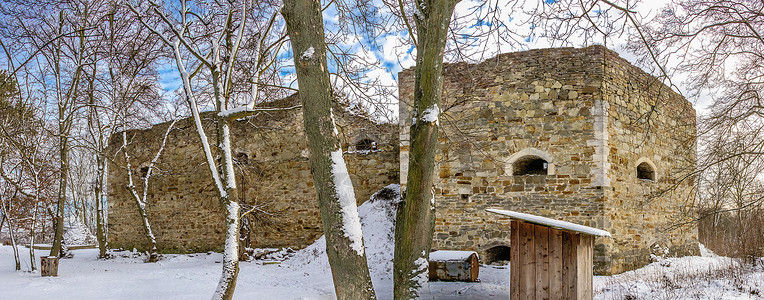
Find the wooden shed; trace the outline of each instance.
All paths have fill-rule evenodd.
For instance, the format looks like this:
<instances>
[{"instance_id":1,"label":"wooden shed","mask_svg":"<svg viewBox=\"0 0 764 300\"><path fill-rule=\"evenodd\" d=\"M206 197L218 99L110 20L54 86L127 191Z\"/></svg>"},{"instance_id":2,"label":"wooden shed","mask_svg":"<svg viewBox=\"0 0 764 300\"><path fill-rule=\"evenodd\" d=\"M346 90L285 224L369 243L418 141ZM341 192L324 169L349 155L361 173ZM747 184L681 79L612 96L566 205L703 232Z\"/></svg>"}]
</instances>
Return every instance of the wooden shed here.
<instances>
[{"instance_id":1,"label":"wooden shed","mask_svg":"<svg viewBox=\"0 0 764 300\"><path fill-rule=\"evenodd\" d=\"M592 299L593 259L593 245L595 236L610 237L610 232L577 224L513 211L493 209L487 209L487 211L510 217L511 221L510 246L510 299Z\"/></svg>"}]
</instances>

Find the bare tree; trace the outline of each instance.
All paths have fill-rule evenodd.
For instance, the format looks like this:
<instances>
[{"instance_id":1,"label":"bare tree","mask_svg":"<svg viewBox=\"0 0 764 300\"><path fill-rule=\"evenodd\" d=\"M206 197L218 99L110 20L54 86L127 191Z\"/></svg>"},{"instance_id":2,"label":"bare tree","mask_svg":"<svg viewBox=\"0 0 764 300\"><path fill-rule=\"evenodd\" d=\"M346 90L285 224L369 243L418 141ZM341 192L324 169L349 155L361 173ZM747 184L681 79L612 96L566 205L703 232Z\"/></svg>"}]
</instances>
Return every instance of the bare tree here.
<instances>
[{"instance_id":1,"label":"bare tree","mask_svg":"<svg viewBox=\"0 0 764 300\"><path fill-rule=\"evenodd\" d=\"M764 24L764 3L750 0L736 1L711 1L693 0L672 3L663 8L641 32L648 47L641 47L636 43L630 43L628 48L644 59L655 56L660 58L660 62L670 67L667 71L687 76L686 84L691 96L709 95L713 100L708 117L702 119L701 132L713 134L728 134L746 128L752 134L760 135L764 127L762 120L764 113L761 96L764 91L764 51L761 50L764 45L761 29ZM762 140L760 136L735 152L761 155Z\"/></svg>"},{"instance_id":2,"label":"bare tree","mask_svg":"<svg viewBox=\"0 0 764 300\"><path fill-rule=\"evenodd\" d=\"M3 166L5 159L0 158L0 177L14 187L17 200L21 197L29 199L26 204L24 210L28 212L27 215L16 215L32 221L26 227L29 231L29 240L30 246L29 250L31 270L36 270L36 259L34 251L36 232L39 217L38 212L45 204L40 197L46 194L45 180L52 173L44 157L50 154L46 152L50 150L47 133L41 130L43 126L41 119L30 116L31 118L17 119L23 122L21 132L7 127L7 123L0 125L0 140L3 140L7 147L16 151L18 164L8 172ZM6 207L2 210L7 213L11 203L2 203ZM12 224L12 219L8 218L9 229ZM12 117L20 117L16 114L11 114ZM14 180L13 174L17 175Z\"/></svg>"},{"instance_id":3,"label":"bare tree","mask_svg":"<svg viewBox=\"0 0 764 300\"><path fill-rule=\"evenodd\" d=\"M710 97L712 102L705 117L699 119L702 158L699 162L697 174L701 182L699 193L701 212L701 226L705 217L713 217L715 223L724 215L735 214L736 239L740 242L746 240L744 231L757 226L744 224L745 216L758 213L764 200L760 196L760 179L755 174L762 171L764 152L764 107L761 102L764 91L764 58L762 28L764 24L764 2L752 0L732 1L728 0L716 1L692 0L688 1L674 1L663 7L641 32L647 47L631 42L628 48L644 59L658 58L667 68L666 72L686 75L685 85L691 97Z\"/></svg>"},{"instance_id":4,"label":"bare tree","mask_svg":"<svg viewBox=\"0 0 764 300\"><path fill-rule=\"evenodd\" d=\"M0 96L0 145L4 148L0 152L0 181L4 181L6 191L12 192L10 199L2 199L3 214L8 220L9 231L14 244L16 240L14 233L14 227L28 229L28 241L34 246L39 217L38 213L40 206L47 204L40 199L49 191L46 184L53 172L45 158L51 154L47 152L52 149L48 134L44 129L44 120L38 116L34 107L23 99L21 91L16 90L16 81L9 78L4 73L0 73L0 81L6 83ZM31 271L36 270L36 258L34 252L34 247L30 247L30 253ZM15 200L16 204L16 214L10 214Z\"/></svg>"},{"instance_id":5,"label":"bare tree","mask_svg":"<svg viewBox=\"0 0 764 300\"><path fill-rule=\"evenodd\" d=\"M149 181L154 172L155 166L161 155L165 147L167 139L173 129L177 119L174 119L169 125L163 137L159 148L147 167L145 174L140 174L143 180L142 189L142 194L139 195L134 184L132 167L130 161L130 157L128 149L128 140L126 131L122 131L122 151L124 152L128 182L127 188L135 201L142 220L142 224L148 241L150 245L148 262L155 262L159 260L160 256L157 251L156 238L152 230L148 216L146 212L147 196L149 185Z\"/></svg>"},{"instance_id":6,"label":"bare tree","mask_svg":"<svg viewBox=\"0 0 764 300\"><path fill-rule=\"evenodd\" d=\"M270 7L264 3L224 3L188 5L187 1L181 1L178 7L164 6L152 1L147 6L130 8L144 25L158 35L163 43L172 50L174 60L183 82L184 96L191 111L211 176L225 211L226 237L222 276L212 299L232 299L239 270L238 259L240 210L231 149L230 122L253 115L264 110L275 110L268 108L257 108L262 86L273 85L262 81L261 75L271 67L275 54L271 45L278 44L283 40L278 33L273 34L276 11L263 15L262 11ZM211 147L199 113L203 98L211 99L214 109L218 148ZM261 69L241 73L238 62L242 49L242 44L250 44L255 48L249 53L254 56L247 59ZM245 36L253 27L261 29L253 42L244 43ZM248 89L243 90L236 84L242 73L250 77L240 81L248 84ZM160 28L155 28L146 23L152 18L164 25ZM250 13L253 9L252 5L257 5L259 16L264 18L257 18Z\"/></svg>"},{"instance_id":7,"label":"bare tree","mask_svg":"<svg viewBox=\"0 0 764 300\"><path fill-rule=\"evenodd\" d=\"M156 36L140 23L127 7L118 1L113 1L104 9L105 13L104 21L98 24L93 33L97 38L94 45L98 50L86 72L87 126L84 142L93 154L94 166L94 179L92 194L95 200L96 235L100 249L99 256L106 257L106 233L104 205L107 163L110 159L106 154L107 141L118 131L144 126L157 119L163 110L162 97L158 92L158 75L155 69L157 62L161 57L160 45Z\"/></svg>"},{"instance_id":8,"label":"bare tree","mask_svg":"<svg viewBox=\"0 0 764 300\"><path fill-rule=\"evenodd\" d=\"M1 45L7 57L5 63L17 76L22 73L27 96L39 103L41 115L58 137L59 189L57 216L53 251L58 253L63 235L63 215L69 213L69 206L87 226L95 227L102 258L106 253L103 186L105 179L106 159L103 155L106 142L117 127L117 116L126 116L130 121L146 112L145 108L134 105L135 102L159 101L156 71L151 68L156 59L156 38L151 38L149 31L138 24L119 1L99 0L76 1L9 1L1 7L5 22L0 25L0 31L6 42ZM72 172L78 172L79 176L72 176ZM73 181L83 181L72 186Z\"/></svg>"},{"instance_id":9,"label":"bare tree","mask_svg":"<svg viewBox=\"0 0 764 300\"><path fill-rule=\"evenodd\" d=\"M762 152L761 133L762 127L747 122L739 122L733 131L717 131L705 135L701 163L705 168L700 175L699 210L700 239L706 246L720 254L737 257L758 257L762 255L761 248L764 242L761 238L762 219L759 214L764 207L764 181L759 177L764 171L764 157L757 152Z\"/></svg>"},{"instance_id":10,"label":"bare tree","mask_svg":"<svg viewBox=\"0 0 764 300\"><path fill-rule=\"evenodd\" d=\"M15 192L11 198L6 200L6 196L0 199L0 210L3 214L8 216L7 221L7 226L11 243L13 249L13 253L15 261L15 270L17 271L21 270L21 264L18 249L16 238L15 229L13 219L10 213L11 204L9 202L13 201L12 197L18 195ZM5 190L8 190L7 183L6 184Z\"/></svg>"},{"instance_id":11,"label":"bare tree","mask_svg":"<svg viewBox=\"0 0 764 300\"><path fill-rule=\"evenodd\" d=\"M72 134L77 116L80 111L83 70L88 61L86 57L93 54L88 47L91 37L88 33L96 19L96 10L100 5L91 1L47 2L43 4L35 2L16 2L3 6L3 14L8 18L14 18L16 22L3 22L2 34L15 42L10 47L16 49L21 53L30 53L29 58L24 60L20 57L8 56L9 61L23 60L18 68L24 68L35 72L35 76L25 84L35 86L36 95L46 108L54 111L55 128L51 128L57 137L59 168L58 201L56 210L55 233L51 255L63 255L62 244L64 225L64 213L67 201L69 177L69 156L73 140ZM35 70L30 67L27 63L33 63ZM51 14L51 8L55 13Z\"/></svg>"},{"instance_id":12,"label":"bare tree","mask_svg":"<svg viewBox=\"0 0 764 300\"><path fill-rule=\"evenodd\" d=\"M303 109L305 128L310 150L311 172L318 199L328 255L334 281L335 291L338 299L376 299L368 269L360 222L353 188L342 153L338 132L333 119L332 109L335 98L330 80L321 7L319 1L305 0L284 1L282 13L286 22L291 42Z\"/></svg>"}]
</instances>

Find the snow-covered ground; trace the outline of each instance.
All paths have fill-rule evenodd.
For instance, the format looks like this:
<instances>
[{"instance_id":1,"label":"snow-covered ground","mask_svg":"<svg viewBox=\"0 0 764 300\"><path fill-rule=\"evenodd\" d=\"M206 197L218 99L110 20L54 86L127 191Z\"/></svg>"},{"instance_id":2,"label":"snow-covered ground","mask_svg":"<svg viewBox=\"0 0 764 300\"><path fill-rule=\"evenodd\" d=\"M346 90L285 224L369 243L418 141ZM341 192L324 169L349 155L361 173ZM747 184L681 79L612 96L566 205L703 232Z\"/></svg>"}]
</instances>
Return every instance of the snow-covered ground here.
<instances>
[{"instance_id":1,"label":"snow-covered ground","mask_svg":"<svg viewBox=\"0 0 764 300\"><path fill-rule=\"evenodd\" d=\"M114 252L115 258L107 260L97 260L97 249L74 250L74 258L61 260L58 277L41 277L38 272L14 271L14 261L11 246L0 246L0 299L208 299L216 287L221 271L222 253L208 253L181 255L165 255L164 259L156 263L143 263L143 255L128 251ZM595 277L594 287L597 299L764 299L764 259L754 271L733 266L734 260L707 253L702 257L668 258L631 272L609 277ZM293 254L279 253L270 257L289 258L279 263L266 260L242 262L235 294L235 299L334 299L332 278L325 252L324 241L322 237L312 245ZM398 186L391 186L386 197L374 197L359 208L368 260L374 285L379 299L392 299L392 270L394 201ZM480 266L479 283L432 282L430 286L432 299L508 299L509 266ZM23 270L29 270L28 248L20 247ZM37 250L37 257L47 255L47 251Z\"/></svg>"},{"instance_id":2,"label":"snow-covered ground","mask_svg":"<svg viewBox=\"0 0 764 300\"><path fill-rule=\"evenodd\" d=\"M701 256L660 259L640 269L612 276L594 276L594 287L595 299L764 299L764 257L754 261L743 262L739 260L718 256L701 245Z\"/></svg>"}]
</instances>

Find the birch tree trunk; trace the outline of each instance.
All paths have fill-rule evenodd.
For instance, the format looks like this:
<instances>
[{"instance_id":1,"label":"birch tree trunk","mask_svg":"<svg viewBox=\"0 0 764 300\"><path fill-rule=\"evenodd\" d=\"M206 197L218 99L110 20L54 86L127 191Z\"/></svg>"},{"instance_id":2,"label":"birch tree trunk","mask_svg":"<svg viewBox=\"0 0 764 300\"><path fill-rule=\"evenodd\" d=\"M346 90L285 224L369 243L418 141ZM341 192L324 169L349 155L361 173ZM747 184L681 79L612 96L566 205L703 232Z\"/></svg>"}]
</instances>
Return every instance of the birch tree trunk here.
<instances>
[{"instance_id":1,"label":"birch tree trunk","mask_svg":"<svg viewBox=\"0 0 764 300\"><path fill-rule=\"evenodd\" d=\"M146 191L146 186L144 186L144 198L140 197L135 189L132 173L132 169L130 161L131 157L127 148L127 135L125 131L122 132L123 145L128 181L127 189L130 193L134 200L140 216L142 225L148 242L149 242L150 247L148 251L149 255L147 262L154 262L158 261L158 256L157 252L156 239L153 233L146 211L146 201L145 197ZM145 178L147 183L151 167L150 166Z\"/></svg>"},{"instance_id":2,"label":"birch tree trunk","mask_svg":"<svg viewBox=\"0 0 764 300\"><path fill-rule=\"evenodd\" d=\"M16 242L15 237L13 225L12 218L8 213L10 205L6 205L6 201L3 199L0 203L3 214L7 216L7 224L10 240L11 238L11 245L13 249L14 256L15 262L15 270L21 270L21 266L20 259Z\"/></svg>"},{"instance_id":3,"label":"birch tree trunk","mask_svg":"<svg viewBox=\"0 0 764 300\"><path fill-rule=\"evenodd\" d=\"M444 50L448 27L454 7L460 1L452 0L443 1L431 0L416 1L417 11L415 18L417 37L417 56L416 60L413 121L410 130L410 154L405 198L398 210L396 218L394 263L394 299L416 299L428 288L428 258L431 247L434 224L434 204L433 175L435 163L435 153L438 141L438 132L443 80L442 75Z\"/></svg>"},{"instance_id":4,"label":"birch tree trunk","mask_svg":"<svg viewBox=\"0 0 764 300\"><path fill-rule=\"evenodd\" d=\"M103 212L103 194L106 175L105 160L100 155L96 158L98 171L97 172L98 179L95 187L96 205L96 237L99 249L99 258L106 258L107 245Z\"/></svg>"},{"instance_id":5,"label":"birch tree trunk","mask_svg":"<svg viewBox=\"0 0 764 300\"><path fill-rule=\"evenodd\" d=\"M37 223L38 213L38 206L40 202L39 195L40 188L38 175L36 172L34 175L35 190L34 211L33 209L32 223L30 229L30 244L29 249L31 270L34 271L37 269L36 266L35 249L34 244L35 246L35 236Z\"/></svg>"},{"instance_id":6,"label":"birch tree trunk","mask_svg":"<svg viewBox=\"0 0 764 300\"><path fill-rule=\"evenodd\" d=\"M14 256L15 262L15 270L17 271L21 270L20 256L19 255L17 244L15 238L14 230L12 224L10 217L7 224L8 226L9 235L11 240L11 245L13 249Z\"/></svg>"},{"instance_id":7,"label":"birch tree trunk","mask_svg":"<svg viewBox=\"0 0 764 300\"><path fill-rule=\"evenodd\" d=\"M150 162L147 169L146 173L143 178L142 195L138 195L133 182L132 170L128 148L127 137L126 131L122 131L123 149L125 158L126 168L128 179L128 184L127 188L131 195L134 199L142 220L142 224L148 241L150 245L149 256L147 262L157 262L160 257L157 250L157 245L156 238L153 232L146 210L149 181L152 176L156 164L163 152L168 138L178 119L174 119L169 125L163 137L159 148Z\"/></svg>"},{"instance_id":8,"label":"birch tree trunk","mask_svg":"<svg viewBox=\"0 0 764 300\"><path fill-rule=\"evenodd\" d=\"M305 128L309 143L311 171L318 198L324 233L326 238L327 253L332 271L337 299L376 299L368 269L361 229L352 183L347 171L331 111L334 97L332 93L327 64L324 33L320 2L313 0L286 0L282 9L291 41L303 110Z\"/></svg>"}]
</instances>

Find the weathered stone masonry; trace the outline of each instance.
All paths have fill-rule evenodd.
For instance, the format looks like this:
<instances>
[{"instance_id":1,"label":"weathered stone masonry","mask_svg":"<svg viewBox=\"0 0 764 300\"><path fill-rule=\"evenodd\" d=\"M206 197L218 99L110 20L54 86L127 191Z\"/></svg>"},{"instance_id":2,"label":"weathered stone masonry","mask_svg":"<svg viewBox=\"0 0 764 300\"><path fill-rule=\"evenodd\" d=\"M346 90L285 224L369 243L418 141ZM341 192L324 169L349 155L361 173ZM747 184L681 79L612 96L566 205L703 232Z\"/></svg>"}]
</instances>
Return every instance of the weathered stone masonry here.
<instances>
[{"instance_id":1,"label":"weathered stone masonry","mask_svg":"<svg viewBox=\"0 0 764 300\"><path fill-rule=\"evenodd\" d=\"M501 248L509 246L509 221L486 213L485 208L510 209L564 220L607 230L613 234L613 239L598 238L595 243L595 272L599 274L617 273L647 265L652 247L668 248L673 256L698 253L696 225L675 226L693 217L687 213L693 180L684 176L694 168L695 112L688 102L655 79L602 46L586 48L541 49L501 55L476 65L461 63L447 65L444 71L444 98L440 144L437 155L436 214L434 249L476 250L484 260L501 259ZM405 183L408 158L408 140L413 98L413 69L399 73L401 162L401 180ZM530 174L515 175L530 170Z\"/></svg>"},{"instance_id":2,"label":"weathered stone masonry","mask_svg":"<svg viewBox=\"0 0 764 300\"><path fill-rule=\"evenodd\" d=\"M323 234L309 166L307 140L303 128L302 111L298 110L274 112L238 122L231 128L233 153L236 158L237 185L242 191L240 201L259 208L268 213L249 215L250 243L251 247L305 247ZM169 137L166 148L157 165L161 173L151 177L147 210L161 252L222 251L224 236L223 212L213 185L192 119L185 119L178 122ZM339 108L334 111L344 150L352 150L345 157L359 204L380 188L399 181L397 127L390 124L376 124L360 117L349 115ZM119 150L122 145L121 134L110 140L109 148L115 160L109 167L109 243L112 248L145 249L147 244L136 206L125 187L127 182L123 153ZM133 130L128 132L129 146L134 179L139 179L158 148L169 123L163 123L146 130ZM216 144L215 130L209 114L202 114L211 145ZM276 107L286 107L300 103L295 95L268 105ZM361 148L372 146L378 150L356 152L357 145Z\"/></svg>"}]
</instances>

